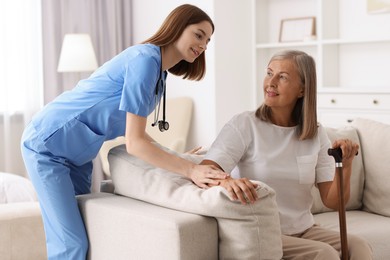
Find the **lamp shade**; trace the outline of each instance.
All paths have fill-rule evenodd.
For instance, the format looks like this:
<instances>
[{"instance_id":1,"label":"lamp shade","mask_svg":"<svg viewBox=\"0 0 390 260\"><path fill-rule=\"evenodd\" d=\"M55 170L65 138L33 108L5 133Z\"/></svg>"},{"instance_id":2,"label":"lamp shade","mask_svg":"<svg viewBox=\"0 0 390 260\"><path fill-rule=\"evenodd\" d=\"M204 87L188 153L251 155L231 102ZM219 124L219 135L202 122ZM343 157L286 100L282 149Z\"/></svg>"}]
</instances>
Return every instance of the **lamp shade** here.
<instances>
[{"instance_id":1,"label":"lamp shade","mask_svg":"<svg viewBox=\"0 0 390 260\"><path fill-rule=\"evenodd\" d=\"M57 72L73 72L94 71L98 67L97 62L90 35L88 34L66 34L64 38L61 50Z\"/></svg>"}]
</instances>

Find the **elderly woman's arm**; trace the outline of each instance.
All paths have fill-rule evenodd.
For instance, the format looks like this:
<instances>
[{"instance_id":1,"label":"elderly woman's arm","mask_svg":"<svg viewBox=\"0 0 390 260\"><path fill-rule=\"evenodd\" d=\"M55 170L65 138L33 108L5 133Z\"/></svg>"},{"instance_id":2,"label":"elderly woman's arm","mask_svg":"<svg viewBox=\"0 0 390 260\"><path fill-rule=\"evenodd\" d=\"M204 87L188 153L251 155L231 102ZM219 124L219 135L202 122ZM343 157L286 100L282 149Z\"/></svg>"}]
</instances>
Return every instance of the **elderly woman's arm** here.
<instances>
[{"instance_id":1,"label":"elderly woman's arm","mask_svg":"<svg viewBox=\"0 0 390 260\"><path fill-rule=\"evenodd\" d=\"M219 186L223 187L228 191L230 196L232 200L239 200L243 204L254 203L258 198L257 194L255 188L256 190L257 185L253 183L247 178L243 178L235 179L230 176L223 180L219 180ZM204 160L199 164L206 165L212 165L222 170L224 170L217 163L211 160Z\"/></svg>"},{"instance_id":2,"label":"elderly woman's arm","mask_svg":"<svg viewBox=\"0 0 390 260\"><path fill-rule=\"evenodd\" d=\"M344 195L343 193L345 203L347 203L350 197L350 181L352 170L352 162L359 148L359 145L347 139L342 140L336 140L333 144L333 148L340 147L342 151L343 177L344 191ZM338 189L340 180L339 175L336 171L333 181L328 182L318 183L318 186L320 193L322 201L326 207L337 210L339 201L338 196Z\"/></svg>"}]
</instances>

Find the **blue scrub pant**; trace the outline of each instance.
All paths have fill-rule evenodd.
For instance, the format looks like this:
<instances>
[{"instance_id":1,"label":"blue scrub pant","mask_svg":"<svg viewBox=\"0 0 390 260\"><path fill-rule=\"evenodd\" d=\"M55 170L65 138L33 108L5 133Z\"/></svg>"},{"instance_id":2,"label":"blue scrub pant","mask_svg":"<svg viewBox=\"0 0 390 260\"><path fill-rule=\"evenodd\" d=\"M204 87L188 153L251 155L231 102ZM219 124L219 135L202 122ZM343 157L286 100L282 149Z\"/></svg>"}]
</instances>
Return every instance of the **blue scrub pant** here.
<instances>
[{"instance_id":1,"label":"blue scrub pant","mask_svg":"<svg viewBox=\"0 0 390 260\"><path fill-rule=\"evenodd\" d=\"M36 190L41 208L46 237L47 253L50 260L54 259L85 260L88 249L88 240L85 228L76 200L76 195L90 193L92 169L92 162L86 164L81 166L76 166L68 162L65 158L57 157L50 153L37 137L34 127L30 124L26 129L23 134L21 147L24 161L31 180ZM73 145L70 139L69 145Z\"/></svg>"}]
</instances>

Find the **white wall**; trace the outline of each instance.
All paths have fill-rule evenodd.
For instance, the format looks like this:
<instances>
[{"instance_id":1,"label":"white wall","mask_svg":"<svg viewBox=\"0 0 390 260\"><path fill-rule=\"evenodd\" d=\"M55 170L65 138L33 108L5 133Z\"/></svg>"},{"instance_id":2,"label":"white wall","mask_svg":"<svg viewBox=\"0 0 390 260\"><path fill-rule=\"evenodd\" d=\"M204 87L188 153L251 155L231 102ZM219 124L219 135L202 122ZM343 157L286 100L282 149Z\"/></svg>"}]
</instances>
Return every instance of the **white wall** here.
<instances>
[{"instance_id":1,"label":"white wall","mask_svg":"<svg viewBox=\"0 0 390 260\"><path fill-rule=\"evenodd\" d=\"M216 128L217 132L222 128L225 123L229 121L232 116L243 111L255 109L255 92L253 88L254 85L252 73L253 44L253 26L251 14L251 1L231 0L216 0L214 3L214 18L216 27L215 40L216 47L215 50L215 83L214 85L216 93L215 105L216 115Z\"/></svg>"},{"instance_id":2,"label":"white wall","mask_svg":"<svg viewBox=\"0 0 390 260\"><path fill-rule=\"evenodd\" d=\"M170 75L167 82L167 97L188 96L194 100L194 109L192 126L188 142L188 149L199 145L209 146L216 136L221 127L235 114L244 110L252 109L251 74L251 30L250 16L246 14L245 9L250 13L250 1L224 0L195 0L187 1L173 0L167 1L145 0L133 0L133 10L134 26L133 31L134 43L139 43L153 34L159 27L169 12L179 5L186 3L194 4L204 10L214 21L216 29L206 52L207 70L205 78L198 82L189 81ZM236 13L238 8L241 14ZM169 115L166 116L169 122Z\"/></svg>"}]
</instances>

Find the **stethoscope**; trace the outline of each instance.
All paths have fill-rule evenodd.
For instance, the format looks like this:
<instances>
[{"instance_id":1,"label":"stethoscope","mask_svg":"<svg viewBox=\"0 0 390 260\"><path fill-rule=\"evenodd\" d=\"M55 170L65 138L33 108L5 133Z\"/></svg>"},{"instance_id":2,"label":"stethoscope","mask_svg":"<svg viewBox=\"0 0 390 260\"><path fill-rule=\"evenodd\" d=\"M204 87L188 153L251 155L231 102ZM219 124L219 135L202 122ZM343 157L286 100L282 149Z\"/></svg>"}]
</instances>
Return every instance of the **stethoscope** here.
<instances>
[{"instance_id":1,"label":"stethoscope","mask_svg":"<svg viewBox=\"0 0 390 260\"><path fill-rule=\"evenodd\" d=\"M166 108L166 86L165 81L162 82L163 86L163 118L162 120L158 120L160 110L160 106L161 102L159 101L158 100L158 96L159 86L161 85L162 77L161 79L162 69L162 58L161 60L159 77L156 84L155 91L155 102L156 106L154 114L154 122L151 124L153 128L155 126L158 124L159 129L162 133L163 132L169 129L169 123L165 120ZM158 103L158 109L157 106L157 101Z\"/></svg>"}]
</instances>

